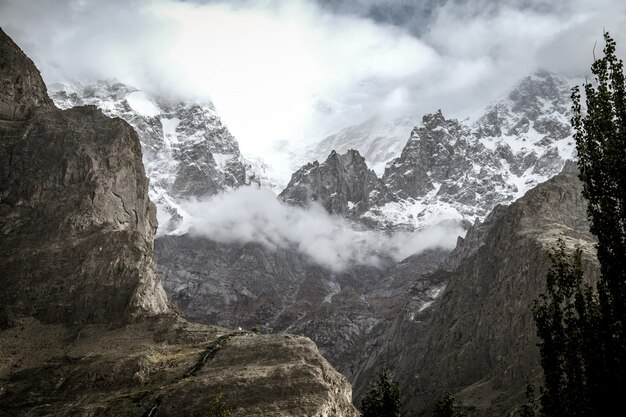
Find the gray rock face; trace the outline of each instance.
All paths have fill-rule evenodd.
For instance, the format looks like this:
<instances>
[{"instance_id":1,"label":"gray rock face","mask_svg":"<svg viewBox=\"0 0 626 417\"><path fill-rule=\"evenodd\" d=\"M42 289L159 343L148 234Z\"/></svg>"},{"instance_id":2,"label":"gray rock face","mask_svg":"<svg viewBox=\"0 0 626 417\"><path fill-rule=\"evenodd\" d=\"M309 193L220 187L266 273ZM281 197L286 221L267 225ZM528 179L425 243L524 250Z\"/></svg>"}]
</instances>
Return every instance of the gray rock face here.
<instances>
[{"instance_id":1,"label":"gray rock face","mask_svg":"<svg viewBox=\"0 0 626 417\"><path fill-rule=\"evenodd\" d=\"M264 332L288 331L310 337L329 361L346 376L351 377L356 352L373 327L389 317L397 302L413 283L412 277L421 271L431 271L447 256L445 251L432 251L413 257L412 269L397 267L390 260L382 268L366 267L352 267L340 273L332 272L312 263L295 248L272 250L256 244L223 244L200 238L167 235L155 240L155 249L159 272L167 291L185 316L201 322L251 329L258 328Z\"/></svg>"},{"instance_id":2,"label":"gray rock face","mask_svg":"<svg viewBox=\"0 0 626 417\"><path fill-rule=\"evenodd\" d=\"M66 108L88 104L97 106L108 116L122 118L132 125L138 133L142 146L147 173L150 179L150 197L156 203L162 231L166 232L175 228L182 215L177 203L182 199L216 194L221 191L236 188L249 182L246 165L235 139L222 122L211 103L196 104L174 101L160 97L152 97L132 87L120 83L101 81L88 86L60 84L54 86L53 98L59 107Z\"/></svg>"},{"instance_id":3,"label":"gray rock face","mask_svg":"<svg viewBox=\"0 0 626 417\"><path fill-rule=\"evenodd\" d=\"M3 389L0 399L0 409L9 416L30 416L39 414L59 416L112 416L116 417L152 415L171 417L207 415L216 395L221 391L223 403L237 417L261 416L280 417L298 416L355 417L359 415L351 403L351 389L345 378L332 368L308 338L286 334L268 335L229 331L222 328L193 324L168 316L113 329L105 325L88 325L77 329L42 324L34 320L19 320L14 328L0 332L0 348L6 355L0 365L0 379Z\"/></svg>"},{"instance_id":4,"label":"gray rock face","mask_svg":"<svg viewBox=\"0 0 626 417\"><path fill-rule=\"evenodd\" d=\"M418 415L427 414L438 397L448 391L453 392L472 415L493 416L507 415L524 401L524 388L527 380L536 378L540 370L536 333L531 311L532 302L545 287L545 276L550 264L545 251L561 237L568 245L581 244L587 259L587 273L593 277L596 266L593 236L589 232L586 216L586 202L581 195L582 185L572 173L564 173L529 191L524 197L507 207L499 207L484 224L479 223L469 230L465 241L460 242L449 271L443 270L419 278L403 308L403 312L388 329L380 329L380 339L386 341L389 351L374 348L367 352L371 360L361 368L361 375L372 374L376 368L371 357L378 355L380 361L389 356L394 358L393 372L406 392L413 393L408 406ZM426 296L443 283L446 289L425 306ZM363 394L365 377L354 386L358 396Z\"/></svg>"},{"instance_id":5,"label":"gray rock face","mask_svg":"<svg viewBox=\"0 0 626 417\"><path fill-rule=\"evenodd\" d=\"M52 102L47 94L45 85L39 72L31 61L8 36L0 36L0 49L3 53L0 57L0 120L17 121L28 119L37 108L53 108Z\"/></svg>"},{"instance_id":6,"label":"gray rock face","mask_svg":"<svg viewBox=\"0 0 626 417\"><path fill-rule=\"evenodd\" d=\"M312 202L319 202L329 213L342 215L348 217L357 218L372 207L388 201L394 201L395 197L388 191L372 170L368 169L364 159L357 151L351 150L340 156L334 150L322 164L316 161L306 165L294 173L287 187L281 193L279 197L289 204L306 205Z\"/></svg>"},{"instance_id":7,"label":"gray rock face","mask_svg":"<svg viewBox=\"0 0 626 417\"><path fill-rule=\"evenodd\" d=\"M22 76L21 95L11 109L12 93L19 87L3 89L1 93L6 115L18 116L24 120L0 119L0 254L0 273L3 289L0 295L0 306L16 315L31 315L43 321L55 323L101 322L123 322L136 315L164 313L169 308L165 294L154 274L152 254L152 239L156 227L155 210L148 197L148 183L141 160L141 150L137 136L130 126L121 120L108 118L95 108L90 106L61 111L52 106L42 81L25 83ZM0 32L2 57L14 57L4 63L1 78L5 80L20 79L22 73L32 77L39 74L34 66L4 33ZM29 103L33 106L25 111L24 103ZM23 89L30 85L35 86L30 91Z\"/></svg>"}]
</instances>

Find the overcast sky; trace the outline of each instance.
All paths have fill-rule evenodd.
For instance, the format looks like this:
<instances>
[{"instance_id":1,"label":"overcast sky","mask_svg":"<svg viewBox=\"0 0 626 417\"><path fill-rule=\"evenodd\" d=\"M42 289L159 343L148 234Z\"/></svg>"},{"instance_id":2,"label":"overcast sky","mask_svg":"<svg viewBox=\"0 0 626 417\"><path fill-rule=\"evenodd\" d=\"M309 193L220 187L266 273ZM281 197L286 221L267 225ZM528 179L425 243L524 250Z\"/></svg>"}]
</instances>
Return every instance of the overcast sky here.
<instances>
[{"instance_id":1,"label":"overcast sky","mask_svg":"<svg viewBox=\"0 0 626 417\"><path fill-rule=\"evenodd\" d=\"M618 43L618 52L626 50L626 0L434 0L414 1L324 0L253 1L101 0L0 0L0 25L24 49L42 71L47 82L73 78L85 81L97 78L115 78L152 92L192 99L211 98L245 152L262 153L278 142L304 143L345 125L356 123L375 114L387 116L409 112L416 116L442 108L445 114L462 117L502 94L514 81L540 67L575 77L588 73L595 41L601 42L603 28L612 32Z\"/></svg>"}]
</instances>

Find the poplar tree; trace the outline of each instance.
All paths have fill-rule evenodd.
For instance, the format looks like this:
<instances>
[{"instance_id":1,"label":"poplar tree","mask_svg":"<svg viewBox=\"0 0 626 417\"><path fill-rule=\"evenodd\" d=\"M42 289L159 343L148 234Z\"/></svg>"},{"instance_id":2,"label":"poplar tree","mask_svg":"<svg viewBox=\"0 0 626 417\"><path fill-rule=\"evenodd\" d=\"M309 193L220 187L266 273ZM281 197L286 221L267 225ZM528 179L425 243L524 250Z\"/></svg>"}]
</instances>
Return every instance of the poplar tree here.
<instances>
[{"instance_id":1,"label":"poplar tree","mask_svg":"<svg viewBox=\"0 0 626 417\"><path fill-rule=\"evenodd\" d=\"M596 60L590 68L595 78L584 85L586 108L583 114L580 89L576 87L572 91L573 113L572 124L574 128L583 193L588 202L587 210L592 232L597 238L597 257L600 264L600 274L595 288L584 283L580 249L569 255L562 240L551 252L552 266L547 278L548 291L535 303L534 316L540 340L541 361L544 372L544 385L541 398L543 416L598 416L626 415L626 402L622 397L626 392L626 340L624 328L626 321L626 93L622 61L616 57L616 42L605 32L604 56Z\"/></svg>"}]
</instances>

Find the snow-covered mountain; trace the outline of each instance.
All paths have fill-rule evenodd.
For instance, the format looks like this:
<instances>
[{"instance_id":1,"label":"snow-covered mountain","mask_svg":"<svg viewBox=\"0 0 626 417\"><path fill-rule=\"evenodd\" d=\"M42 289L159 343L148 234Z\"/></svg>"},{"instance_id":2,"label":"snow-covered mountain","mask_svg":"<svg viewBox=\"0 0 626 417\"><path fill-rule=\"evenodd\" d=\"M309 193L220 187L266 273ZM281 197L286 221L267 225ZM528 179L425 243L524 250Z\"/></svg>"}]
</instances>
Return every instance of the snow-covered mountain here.
<instances>
[{"instance_id":1,"label":"snow-covered mountain","mask_svg":"<svg viewBox=\"0 0 626 417\"><path fill-rule=\"evenodd\" d=\"M157 206L160 234L175 230L184 213L179 204L180 200L191 197L200 197L230 190L257 180L251 172L250 165L242 156L237 142L219 117L212 103L188 103L151 95L132 87L118 82L101 81L86 86L79 83L57 83L50 86L51 95L57 106L67 108L82 105L96 105L109 116L122 118L131 124L137 132L141 141L146 172L150 180L150 198Z\"/></svg>"},{"instance_id":2,"label":"snow-covered mountain","mask_svg":"<svg viewBox=\"0 0 626 417\"><path fill-rule=\"evenodd\" d=\"M375 198L375 204L369 204L367 211L358 213L364 223L384 228L396 228L419 229L426 225L442 221L473 222L476 217L482 219L498 204L509 204L530 189L560 172L566 160L575 158L575 150L570 123L569 92L570 85L567 79L543 70L522 79L504 99L492 103L475 122L447 119L441 111L423 116L421 123L413 128L401 153L387 164L381 179L386 189L376 191L381 195L391 195L391 198ZM351 130L347 129L322 141L320 149L344 137L354 149L376 157L385 158L383 153L371 153L372 149L383 149L395 146L392 136L364 134L361 140L345 132L359 132L363 124ZM309 200L318 200L327 193L335 179L322 182L304 179L304 172L312 171L305 166L295 174L282 196L304 195L294 189L307 183ZM328 171L333 178L343 175L339 169Z\"/></svg>"},{"instance_id":3,"label":"snow-covered mountain","mask_svg":"<svg viewBox=\"0 0 626 417\"><path fill-rule=\"evenodd\" d=\"M447 119L441 111L424 116L416 127L411 119L400 119L387 123L372 119L334 134L301 153L326 162L307 164L294 173L290 182L280 195L288 203L303 205L310 201L319 201L333 213L347 216L377 228L392 229L418 229L430 224L449 220L465 222L484 217L498 204L512 202L534 186L557 174L566 160L574 158L574 144L571 136L568 80L556 74L540 71L521 80L506 97L489 105L475 121ZM120 83L102 81L92 85L56 84L51 87L53 100L62 108L88 104L96 105L109 115L123 118L136 128L142 143L147 173L151 181L151 197L158 207L160 226L159 233L178 233L177 227L185 213L179 203L182 198L199 197L233 189L245 184L256 183L280 191L271 180L273 167L252 155L242 156L237 142L222 121L211 103L187 103L154 96Z\"/></svg>"},{"instance_id":4,"label":"snow-covered mountain","mask_svg":"<svg viewBox=\"0 0 626 417\"><path fill-rule=\"evenodd\" d=\"M396 200L394 196L372 170L368 169L365 159L356 150L349 150L341 156L333 150L325 161L321 164L316 161L306 165L294 173L288 185L279 196L287 203L297 205L306 205L308 201L317 201L330 213L356 219L372 207L378 206L387 202Z\"/></svg>"}]
</instances>

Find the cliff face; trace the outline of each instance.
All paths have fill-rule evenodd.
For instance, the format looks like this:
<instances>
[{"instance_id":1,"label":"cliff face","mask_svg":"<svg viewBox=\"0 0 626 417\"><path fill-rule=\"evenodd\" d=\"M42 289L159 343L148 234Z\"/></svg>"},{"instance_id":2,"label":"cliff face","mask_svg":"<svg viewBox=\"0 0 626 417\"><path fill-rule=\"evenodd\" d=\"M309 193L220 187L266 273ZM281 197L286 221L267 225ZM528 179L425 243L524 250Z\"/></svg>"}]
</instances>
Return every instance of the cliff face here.
<instances>
[{"instance_id":1,"label":"cliff face","mask_svg":"<svg viewBox=\"0 0 626 417\"><path fill-rule=\"evenodd\" d=\"M428 414L439 396L451 391L471 415L490 416L507 415L524 401L524 388L528 379L535 379L540 372L536 333L531 311L533 301L545 288L545 277L550 264L545 252L561 237L570 246L580 244L587 260L587 274L592 277L596 268L593 236L589 232L586 216L586 202L581 195L581 185L575 173L565 172L529 191L524 197L507 207L498 207L483 225L478 223L470 229L450 258L449 268L417 279L400 316L388 328L371 331L387 342L385 351L373 346L362 355L371 359L360 368L361 380L354 388L360 396L363 390L362 382L377 369L372 358L378 356L380 361L393 356L393 372L405 392L410 392L409 408L418 415ZM427 297L438 288L446 288L433 300Z\"/></svg>"},{"instance_id":2,"label":"cliff face","mask_svg":"<svg viewBox=\"0 0 626 417\"><path fill-rule=\"evenodd\" d=\"M185 317L196 321L232 327L259 328L264 332L277 332L286 331L310 337L334 366L347 375L348 359L358 347L358 342L382 318L384 301L391 302L395 296L384 291L385 283L381 281L385 269L366 266L356 266L340 272L333 272L310 262L307 256L292 248L272 250L258 244L224 244L186 235L173 237L168 235L155 240L155 247L159 263L158 271L168 292Z\"/></svg>"},{"instance_id":3,"label":"cliff face","mask_svg":"<svg viewBox=\"0 0 626 417\"><path fill-rule=\"evenodd\" d=\"M351 386L328 363L309 339L284 334L265 336L188 323L173 312L154 269L152 246L156 228L155 209L148 197L148 181L145 176L138 136L124 120L107 118L92 105L60 111L51 104L38 71L5 33L0 31L0 212L0 415L111 416L145 415L152 416L206 415L216 394L221 391L234 416L358 416L351 402Z\"/></svg>"},{"instance_id":4,"label":"cliff face","mask_svg":"<svg viewBox=\"0 0 626 417\"><path fill-rule=\"evenodd\" d=\"M50 323L121 322L138 315L163 313L169 309L166 296L155 276L152 255L152 240L156 226L155 209L148 197L148 181L144 172L139 141L133 129L122 120L106 118L97 108L88 106L62 111L52 105L40 76L33 64L5 34L0 33L3 88L0 93L3 108L0 124L0 226L2 231L0 268L3 288L0 303L6 312L17 316L30 315Z\"/></svg>"},{"instance_id":5,"label":"cliff face","mask_svg":"<svg viewBox=\"0 0 626 417\"><path fill-rule=\"evenodd\" d=\"M2 33L0 37L0 79L0 120L19 121L28 118L36 108L52 108L53 105L47 94L45 85L38 71L32 62L15 44L9 37Z\"/></svg>"}]
</instances>

